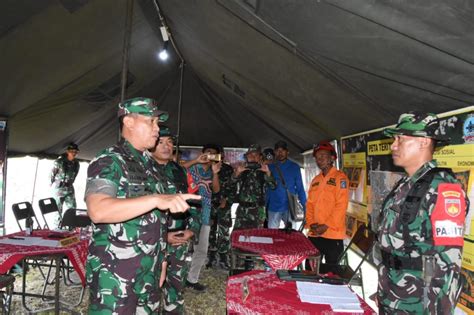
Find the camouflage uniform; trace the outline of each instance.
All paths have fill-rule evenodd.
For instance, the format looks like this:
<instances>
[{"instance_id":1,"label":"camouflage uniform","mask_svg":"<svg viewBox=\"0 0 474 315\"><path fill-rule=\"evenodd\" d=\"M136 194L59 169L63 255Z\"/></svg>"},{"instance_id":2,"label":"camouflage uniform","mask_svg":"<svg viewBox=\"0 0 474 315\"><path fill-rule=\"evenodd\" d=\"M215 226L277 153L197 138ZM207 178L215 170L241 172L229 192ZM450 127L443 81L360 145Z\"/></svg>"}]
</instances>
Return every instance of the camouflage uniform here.
<instances>
[{"instance_id":1,"label":"camouflage uniform","mask_svg":"<svg viewBox=\"0 0 474 315\"><path fill-rule=\"evenodd\" d=\"M172 246L167 244L167 255L168 266L166 276L166 280L163 287L164 299L164 313L171 314L184 314L184 301L183 290L185 285L185 281L189 267L187 261L189 245ZM201 214L197 208L191 207L188 212L181 214L170 214L168 221L168 228L176 230L185 229L191 230L195 235L199 235ZM171 184L167 187L167 193L184 193L188 192L187 174L186 170L174 161L169 161L164 168L166 176Z\"/></svg>"},{"instance_id":2,"label":"camouflage uniform","mask_svg":"<svg viewBox=\"0 0 474 315\"><path fill-rule=\"evenodd\" d=\"M232 178L231 182L233 183L236 196L234 200L239 203L236 213L236 217L234 229L262 228L266 217L265 208L265 192L267 188L275 189L276 183L274 178L259 170L247 170L242 172L238 178Z\"/></svg>"},{"instance_id":3,"label":"camouflage uniform","mask_svg":"<svg viewBox=\"0 0 474 315\"><path fill-rule=\"evenodd\" d=\"M66 152L55 160L51 175L51 184L53 192L53 195L60 210L60 212L63 208L63 202L64 204L64 209L76 208L75 192L73 184L77 175L79 171L80 164L77 160L68 161Z\"/></svg>"},{"instance_id":4,"label":"camouflage uniform","mask_svg":"<svg viewBox=\"0 0 474 315\"><path fill-rule=\"evenodd\" d=\"M415 191L423 192L419 185L423 177L431 173L431 169L436 167L436 161L431 161L426 163L411 176L402 178L386 199L382 207L378 233L378 242L382 252L383 260L378 269L378 300L381 314L413 313L418 314L451 314L455 306L460 287L460 274L462 250L462 246L434 245L432 218L439 194L438 186L443 183L457 183L456 179L447 171L441 169L433 173L431 182L427 181L428 190L418 203L419 207L414 212L411 220L406 220L405 203L413 202L410 191L413 186L417 184ZM399 133L394 129L385 133L389 135L404 134L415 136L428 136L425 134ZM401 128L412 128L413 121ZM429 266L433 269L426 278ZM423 132L424 125L416 132ZM425 287L425 277L427 282Z\"/></svg>"},{"instance_id":5,"label":"camouflage uniform","mask_svg":"<svg viewBox=\"0 0 474 315\"><path fill-rule=\"evenodd\" d=\"M160 300L160 291L158 286L161 264L164 258L167 215L155 208L149 212L124 222L112 224L94 224L86 267L86 280L90 290L89 314L149 314L158 312ZM148 151L143 152L136 150L127 140L123 139L117 144L100 152L89 166L85 197L94 194L105 194L115 198L131 198L164 192L168 185L163 174L154 166L154 162ZM151 116L161 115L152 99L135 98L119 104L119 116L134 113Z\"/></svg>"},{"instance_id":6,"label":"camouflage uniform","mask_svg":"<svg viewBox=\"0 0 474 315\"><path fill-rule=\"evenodd\" d=\"M219 174L220 192L212 195L211 223L212 222L209 239L209 247L210 263L214 258L217 251L222 259L227 255L230 244L230 227L232 226L231 209L233 201L231 199L231 188L230 181L233 173L233 169L230 165L223 163ZM221 198L227 199L224 207L220 208Z\"/></svg>"}]
</instances>

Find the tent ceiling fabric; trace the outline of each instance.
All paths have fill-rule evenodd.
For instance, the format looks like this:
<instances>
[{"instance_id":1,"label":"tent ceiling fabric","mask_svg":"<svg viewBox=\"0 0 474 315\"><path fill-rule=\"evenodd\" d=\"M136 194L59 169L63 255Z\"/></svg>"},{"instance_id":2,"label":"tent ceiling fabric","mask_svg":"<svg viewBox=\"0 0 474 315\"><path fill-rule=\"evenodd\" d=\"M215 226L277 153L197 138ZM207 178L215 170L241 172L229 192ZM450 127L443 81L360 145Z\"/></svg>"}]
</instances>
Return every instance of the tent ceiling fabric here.
<instances>
[{"instance_id":1,"label":"tent ceiling fabric","mask_svg":"<svg viewBox=\"0 0 474 315\"><path fill-rule=\"evenodd\" d=\"M334 138L395 123L399 113L415 109L439 113L472 105L474 101L474 4L468 1L425 0L421 1L305 0L229 0L177 1L157 1L176 44L185 60L180 144L193 146L215 141L225 146L243 147L256 142L268 147L281 138L288 141L293 158L319 140ZM8 118L10 129L9 152L23 154L60 154L68 142L75 141L80 145L82 158L91 159L99 149L116 142L118 135L116 112L125 21L126 1L102 0L18 1L3 1L0 5L0 70L0 114ZM130 52L129 76L132 80L126 96L145 96L159 99L160 106L171 113L170 127L176 131L181 63L174 53L168 63L159 62L155 55L162 45L156 8L151 0L137 0L135 4Z\"/></svg>"}]
</instances>

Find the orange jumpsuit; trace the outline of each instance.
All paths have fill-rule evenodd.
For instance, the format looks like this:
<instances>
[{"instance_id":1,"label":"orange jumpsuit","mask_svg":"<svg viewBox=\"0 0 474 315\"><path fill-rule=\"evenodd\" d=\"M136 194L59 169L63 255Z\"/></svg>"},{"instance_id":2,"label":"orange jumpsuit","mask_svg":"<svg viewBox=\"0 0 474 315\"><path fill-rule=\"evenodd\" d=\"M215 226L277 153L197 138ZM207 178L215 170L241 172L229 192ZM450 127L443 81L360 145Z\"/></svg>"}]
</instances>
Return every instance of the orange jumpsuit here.
<instances>
[{"instance_id":1,"label":"orange jumpsuit","mask_svg":"<svg viewBox=\"0 0 474 315\"><path fill-rule=\"evenodd\" d=\"M349 194L348 186L349 182L348 178L343 172L338 170L333 166L325 177L322 172L312 180L308 193L308 198L306 208L306 223L305 228L309 229L312 224L324 224L328 226L327 231L320 236L324 238L341 240L345 238L346 232L346 212L348 204ZM311 230L307 236L313 236Z\"/></svg>"}]
</instances>

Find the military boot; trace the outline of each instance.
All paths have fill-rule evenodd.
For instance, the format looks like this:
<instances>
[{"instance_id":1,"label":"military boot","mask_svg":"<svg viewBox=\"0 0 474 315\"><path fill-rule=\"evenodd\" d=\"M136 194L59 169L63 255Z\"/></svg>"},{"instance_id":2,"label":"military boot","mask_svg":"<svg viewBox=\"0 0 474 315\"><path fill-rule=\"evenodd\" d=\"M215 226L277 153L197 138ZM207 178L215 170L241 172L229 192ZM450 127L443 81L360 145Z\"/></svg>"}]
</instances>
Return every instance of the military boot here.
<instances>
[{"instance_id":1,"label":"military boot","mask_svg":"<svg viewBox=\"0 0 474 315\"><path fill-rule=\"evenodd\" d=\"M209 251L208 256L208 261L206 265L206 267L207 269L216 267L217 263L216 251Z\"/></svg>"},{"instance_id":2,"label":"military boot","mask_svg":"<svg viewBox=\"0 0 474 315\"><path fill-rule=\"evenodd\" d=\"M228 270L230 269L229 261L227 253L220 253L219 256L219 266L221 269Z\"/></svg>"}]
</instances>

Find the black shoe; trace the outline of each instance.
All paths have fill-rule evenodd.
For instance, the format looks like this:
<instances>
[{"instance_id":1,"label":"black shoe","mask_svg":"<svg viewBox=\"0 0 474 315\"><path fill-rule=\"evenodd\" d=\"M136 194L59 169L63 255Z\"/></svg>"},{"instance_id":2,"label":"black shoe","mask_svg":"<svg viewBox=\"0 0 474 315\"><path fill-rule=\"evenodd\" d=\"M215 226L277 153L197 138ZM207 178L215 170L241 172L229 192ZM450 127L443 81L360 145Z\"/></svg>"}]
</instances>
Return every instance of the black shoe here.
<instances>
[{"instance_id":1,"label":"black shoe","mask_svg":"<svg viewBox=\"0 0 474 315\"><path fill-rule=\"evenodd\" d=\"M206 265L206 269L213 268L215 268L217 264L216 253L216 251L210 251L208 257L208 261Z\"/></svg>"},{"instance_id":2,"label":"black shoe","mask_svg":"<svg viewBox=\"0 0 474 315\"><path fill-rule=\"evenodd\" d=\"M219 266L221 269L228 270L230 269L230 266L228 260L227 254L223 253L220 254Z\"/></svg>"},{"instance_id":3,"label":"black shoe","mask_svg":"<svg viewBox=\"0 0 474 315\"><path fill-rule=\"evenodd\" d=\"M194 290L201 292L206 290L206 286L203 285L198 282L196 283L192 283L187 280L186 281L186 287L192 288Z\"/></svg>"}]
</instances>

